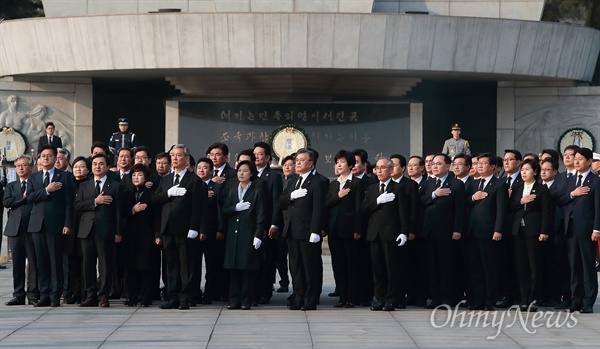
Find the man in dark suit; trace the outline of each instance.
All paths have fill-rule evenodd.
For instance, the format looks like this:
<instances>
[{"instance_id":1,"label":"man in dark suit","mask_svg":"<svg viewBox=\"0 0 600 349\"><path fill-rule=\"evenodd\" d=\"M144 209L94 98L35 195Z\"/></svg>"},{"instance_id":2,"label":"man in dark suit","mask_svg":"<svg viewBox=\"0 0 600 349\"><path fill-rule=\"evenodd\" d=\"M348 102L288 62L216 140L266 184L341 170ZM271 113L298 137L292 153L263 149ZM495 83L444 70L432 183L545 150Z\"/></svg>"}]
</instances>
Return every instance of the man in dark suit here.
<instances>
[{"instance_id":1,"label":"man in dark suit","mask_svg":"<svg viewBox=\"0 0 600 349\"><path fill-rule=\"evenodd\" d=\"M362 206L362 211L368 218L367 239L370 243L376 303L372 305L371 310L376 311L393 311L395 308L394 304L399 303L405 292L401 278L403 268L408 267L402 264L402 253L407 253L398 246L403 246L407 240L409 222L407 209L405 206L407 202L406 194L399 184L393 181L391 177L394 165L390 158L380 158L376 164L375 171L379 181L378 185L373 185L368 188Z\"/></svg>"},{"instance_id":2,"label":"man in dark suit","mask_svg":"<svg viewBox=\"0 0 600 349\"><path fill-rule=\"evenodd\" d=\"M281 208L279 204L279 199L283 190L283 183L281 174L276 171L271 169L270 165L271 159L271 146L264 142L256 142L253 151L255 158L255 163L259 173L258 176L265 186L269 195L264 200L265 204L266 220L265 225L268 229L266 237L262 239L263 243L262 256L263 262L259 271L257 280L258 300L259 304L268 304L272 296L273 285L275 281L278 252L278 238L280 229L283 228L283 217Z\"/></svg>"},{"instance_id":3,"label":"man in dark suit","mask_svg":"<svg viewBox=\"0 0 600 349\"><path fill-rule=\"evenodd\" d=\"M500 308L509 308L519 297L519 291L517 275L517 271L515 263L516 258L512 230L515 217L515 212L507 209L502 232L503 236L499 243L499 253L498 257L499 263L500 281L500 298L495 305ZM505 172L501 180L505 181L508 189L508 196L511 197L512 192L516 190L522 185L523 181L520 174L520 169L522 158L521 152L515 149L506 149L503 158L503 168Z\"/></svg>"},{"instance_id":4,"label":"man in dark suit","mask_svg":"<svg viewBox=\"0 0 600 349\"><path fill-rule=\"evenodd\" d=\"M40 154L43 146L46 145L51 145L58 149L63 147L62 141L60 137L54 135L55 129L55 125L51 122L47 122L45 126L46 131L46 135L41 137L38 142L38 154Z\"/></svg>"},{"instance_id":5,"label":"man in dark suit","mask_svg":"<svg viewBox=\"0 0 600 349\"><path fill-rule=\"evenodd\" d=\"M212 181L213 168L213 163L210 159L203 157L198 160L197 169L197 174L206 185L208 199L206 209L204 210L205 216L202 220L202 227L200 237L200 247L198 269L201 274L202 268L202 258L203 254L206 263L205 284L204 294L202 298L202 304L212 304L212 300L220 300L224 297L228 297L228 272L223 267L225 240L224 228L220 226L221 218L221 213L219 201L224 185ZM200 286L201 276L197 278L198 289Z\"/></svg>"},{"instance_id":6,"label":"man in dark suit","mask_svg":"<svg viewBox=\"0 0 600 349\"><path fill-rule=\"evenodd\" d=\"M32 234L37 259L38 273L38 285L40 293L40 300L33 305L37 307L52 306L60 306L60 299L64 282L64 277L62 265L62 258L63 242L62 235L71 233L73 222L73 216L74 184L70 177L63 171L59 170L54 167L56 161L57 149L50 145L46 145L41 148L40 159L41 165L43 170L32 174L27 183L27 201L33 203L28 229Z\"/></svg>"},{"instance_id":7,"label":"man in dark suit","mask_svg":"<svg viewBox=\"0 0 600 349\"><path fill-rule=\"evenodd\" d=\"M164 253L167 259L168 279L168 300L166 304L161 305L161 309L171 309L178 308L184 310L189 308L190 299L196 295L199 290L195 289L197 276L195 265L199 241L198 237L202 226L202 219L205 215L206 203L208 197L201 179L187 170L186 165L189 161L190 154L186 145L178 144L171 149L170 153L173 172L162 178L160 183L154 195L154 199L157 205L162 205L161 223L156 238L156 243L164 245Z\"/></svg>"},{"instance_id":8,"label":"man in dark suit","mask_svg":"<svg viewBox=\"0 0 600 349\"><path fill-rule=\"evenodd\" d=\"M213 161L214 169L213 177L215 177L213 181L220 184L224 183L226 179L236 179L237 177L236 170L228 164L229 149L227 145L221 142L217 142L208 147L206 153L208 158L209 158Z\"/></svg>"},{"instance_id":9,"label":"man in dark suit","mask_svg":"<svg viewBox=\"0 0 600 349\"><path fill-rule=\"evenodd\" d=\"M505 182L497 178L493 175L495 168L495 156L490 153L483 153L478 158L478 166L477 171L481 178L475 182L475 184L467 194L467 203L471 206L469 226L469 243L471 284L473 288L473 300L469 307L470 311L480 309L493 310L495 304L498 288L498 262L496 256L498 246L497 244L502 238L502 230L508 204L508 190Z\"/></svg>"},{"instance_id":10,"label":"man in dark suit","mask_svg":"<svg viewBox=\"0 0 600 349\"><path fill-rule=\"evenodd\" d=\"M75 206L81 217L78 233L78 237L81 241L83 257L84 282L87 293L87 299L79 305L82 307L92 307L96 306L109 307L109 297L113 280L113 268L115 249L115 244L121 242L123 223L123 212L121 200L122 190L120 183L107 177L108 167L108 157L103 154L97 154L92 157L92 169L94 180L81 183L75 202ZM100 271L99 286L96 277L96 261L98 261L98 269Z\"/></svg>"},{"instance_id":11,"label":"man in dark suit","mask_svg":"<svg viewBox=\"0 0 600 349\"><path fill-rule=\"evenodd\" d=\"M571 280L572 306L566 310L571 312L578 311L582 313L592 313L598 290L598 284L595 267L595 258L600 238L600 178L591 172L591 164L594 152L587 148L580 148L575 151L574 164L577 174L568 179L565 185L564 196L559 199L559 205L565 206L564 215L566 236L567 240L567 250L571 272Z\"/></svg>"},{"instance_id":12,"label":"man in dark suit","mask_svg":"<svg viewBox=\"0 0 600 349\"><path fill-rule=\"evenodd\" d=\"M289 181L280 198L281 207L289 212L289 223L284 227L283 236L287 237L290 257L290 268L295 297L293 303L288 307L292 310L315 310L318 303L321 289L322 279L321 234L323 221L324 199L320 181L312 175L314 168L315 154L304 148L297 151L295 166L298 181Z\"/></svg>"},{"instance_id":13,"label":"man in dark suit","mask_svg":"<svg viewBox=\"0 0 600 349\"><path fill-rule=\"evenodd\" d=\"M461 280L457 263L459 250L458 242L461 238L464 220L465 192L464 184L449 172L451 160L447 154L439 154L434 157L431 170L436 180L425 181L420 191L421 203L425 209L424 218L423 234L430 236L428 243L429 276L430 288L433 294L433 301L427 305L427 309L434 309L441 304L455 305L463 298L457 280Z\"/></svg>"},{"instance_id":14,"label":"man in dark suit","mask_svg":"<svg viewBox=\"0 0 600 349\"><path fill-rule=\"evenodd\" d=\"M15 164L18 180L8 184L3 197L3 206L8 207L8 220L3 234L8 237L8 242L12 253L13 267L13 298L4 304L9 306L14 305L24 305L26 295L30 303L35 303L39 297L39 291L37 285L37 270L35 252L31 234L27 232L28 225L32 207L32 203L28 202L26 196L27 181L32 170L32 165L30 160L26 155L21 155L15 160ZM26 273L26 258L29 262L29 268L28 273ZM25 290L26 280L27 278L27 291Z\"/></svg>"}]
</instances>

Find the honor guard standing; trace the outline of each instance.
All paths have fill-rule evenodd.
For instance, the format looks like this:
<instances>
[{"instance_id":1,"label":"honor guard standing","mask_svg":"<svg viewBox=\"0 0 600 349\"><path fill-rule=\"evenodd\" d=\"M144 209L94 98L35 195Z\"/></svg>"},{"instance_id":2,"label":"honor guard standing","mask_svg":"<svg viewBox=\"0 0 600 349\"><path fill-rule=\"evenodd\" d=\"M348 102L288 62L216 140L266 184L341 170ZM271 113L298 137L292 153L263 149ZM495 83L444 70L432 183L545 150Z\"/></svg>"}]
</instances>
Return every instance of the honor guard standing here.
<instances>
[{"instance_id":1,"label":"honor guard standing","mask_svg":"<svg viewBox=\"0 0 600 349\"><path fill-rule=\"evenodd\" d=\"M112 153L116 155L121 148L126 147L133 149L137 147L137 138L135 134L131 132L128 132L129 123L129 119L125 118L119 118L118 121L119 131L112 134L109 143L109 148Z\"/></svg>"},{"instance_id":2,"label":"honor guard standing","mask_svg":"<svg viewBox=\"0 0 600 349\"><path fill-rule=\"evenodd\" d=\"M449 155L452 159L457 153L463 153L471 156L470 146L468 141L464 139L460 138L461 130L460 126L456 123L451 126L451 132L453 137L445 141L443 146L442 153Z\"/></svg>"}]
</instances>

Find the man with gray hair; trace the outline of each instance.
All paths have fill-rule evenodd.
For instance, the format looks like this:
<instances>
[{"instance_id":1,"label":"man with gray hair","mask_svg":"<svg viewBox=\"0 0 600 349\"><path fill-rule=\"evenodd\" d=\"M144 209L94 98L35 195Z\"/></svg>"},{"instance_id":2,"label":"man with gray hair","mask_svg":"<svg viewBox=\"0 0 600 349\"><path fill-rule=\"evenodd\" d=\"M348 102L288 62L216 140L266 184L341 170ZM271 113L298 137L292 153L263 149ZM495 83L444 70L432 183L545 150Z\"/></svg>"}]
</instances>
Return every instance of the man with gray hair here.
<instances>
[{"instance_id":1,"label":"man with gray hair","mask_svg":"<svg viewBox=\"0 0 600 349\"><path fill-rule=\"evenodd\" d=\"M32 171L32 160L26 155L19 155L15 161L15 165L18 178L19 179L8 184L3 198L3 205L9 209L8 214L8 220L5 228L4 233L8 238L9 245L12 252L13 266L13 298L4 304L8 306L25 304L25 297L27 297L30 303L34 303L39 297L39 291L37 285L37 272L35 250L31 233L27 232L28 225L33 203L27 201L27 181ZM26 272L26 258L29 262L29 273ZM24 289L27 283L27 290Z\"/></svg>"},{"instance_id":2,"label":"man with gray hair","mask_svg":"<svg viewBox=\"0 0 600 349\"><path fill-rule=\"evenodd\" d=\"M197 290L193 286L198 284L196 280L198 277L195 266L199 245L199 235L202 225L201 218L205 216L204 210L206 210L208 197L202 179L187 170L190 154L188 148L182 144L177 144L170 151L172 172L162 178L153 198L157 205L162 205L162 211L160 228L156 236L156 245L163 245L164 253L167 261L168 289L167 294L168 302L160 306L161 309L171 309L178 308L182 310L189 309L192 297L196 296Z\"/></svg>"},{"instance_id":3,"label":"man with gray hair","mask_svg":"<svg viewBox=\"0 0 600 349\"><path fill-rule=\"evenodd\" d=\"M406 243L409 226L408 221L407 198L405 192L400 185L391 179L394 164L390 158L379 158L374 169L378 179L378 183L368 187L362 206L363 213L368 217L368 224L366 240L370 242L374 283L374 287L376 302L372 305L371 310L376 311L393 311L396 304L403 304L406 291L404 283L401 279L402 272L400 268L406 267L402 262L401 247Z\"/></svg>"},{"instance_id":4,"label":"man with gray hair","mask_svg":"<svg viewBox=\"0 0 600 349\"><path fill-rule=\"evenodd\" d=\"M66 172L68 170L70 159L70 153L67 149L63 148L57 148L57 156L55 166L58 169Z\"/></svg>"}]
</instances>

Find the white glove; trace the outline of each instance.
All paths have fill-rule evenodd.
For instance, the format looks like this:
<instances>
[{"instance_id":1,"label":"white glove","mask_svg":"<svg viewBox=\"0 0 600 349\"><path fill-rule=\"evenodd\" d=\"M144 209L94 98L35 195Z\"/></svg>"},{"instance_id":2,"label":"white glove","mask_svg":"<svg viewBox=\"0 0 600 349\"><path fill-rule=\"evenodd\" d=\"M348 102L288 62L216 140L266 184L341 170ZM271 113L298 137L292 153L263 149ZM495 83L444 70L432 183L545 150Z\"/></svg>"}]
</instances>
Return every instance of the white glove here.
<instances>
[{"instance_id":1,"label":"white glove","mask_svg":"<svg viewBox=\"0 0 600 349\"><path fill-rule=\"evenodd\" d=\"M395 198L395 194L393 193L389 193L385 192L387 193L380 194L377 199L377 204L379 205L393 201Z\"/></svg>"},{"instance_id":2,"label":"white glove","mask_svg":"<svg viewBox=\"0 0 600 349\"><path fill-rule=\"evenodd\" d=\"M167 192L168 197L183 196L186 194L187 190L187 189L179 187L179 185L178 185L171 187Z\"/></svg>"},{"instance_id":3,"label":"white glove","mask_svg":"<svg viewBox=\"0 0 600 349\"><path fill-rule=\"evenodd\" d=\"M188 232L187 238L192 239L193 239L197 238L199 234L198 231L192 230L190 229Z\"/></svg>"},{"instance_id":4,"label":"white glove","mask_svg":"<svg viewBox=\"0 0 600 349\"><path fill-rule=\"evenodd\" d=\"M256 250L258 250L260 247L262 243L262 242L259 238L255 237L254 237L253 241L253 245Z\"/></svg>"},{"instance_id":5,"label":"white glove","mask_svg":"<svg viewBox=\"0 0 600 349\"><path fill-rule=\"evenodd\" d=\"M239 212L240 211L248 210L250 208L251 204L250 202L246 202L242 201L242 202L237 203L235 207L235 211Z\"/></svg>"},{"instance_id":6,"label":"white glove","mask_svg":"<svg viewBox=\"0 0 600 349\"><path fill-rule=\"evenodd\" d=\"M299 189L297 189L291 192L290 196L292 200L294 200L300 198L301 198L307 195L307 189L303 188Z\"/></svg>"},{"instance_id":7,"label":"white glove","mask_svg":"<svg viewBox=\"0 0 600 349\"><path fill-rule=\"evenodd\" d=\"M320 235L315 233L311 233L309 240L310 243L318 243L321 239Z\"/></svg>"},{"instance_id":8,"label":"white glove","mask_svg":"<svg viewBox=\"0 0 600 349\"><path fill-rule=\"evenodd\" d=\"M398 242L398 246L403 246L407 241L407 236L405 234L401 234L397 237L396 242Z\"/></svg>"}]
</instances>

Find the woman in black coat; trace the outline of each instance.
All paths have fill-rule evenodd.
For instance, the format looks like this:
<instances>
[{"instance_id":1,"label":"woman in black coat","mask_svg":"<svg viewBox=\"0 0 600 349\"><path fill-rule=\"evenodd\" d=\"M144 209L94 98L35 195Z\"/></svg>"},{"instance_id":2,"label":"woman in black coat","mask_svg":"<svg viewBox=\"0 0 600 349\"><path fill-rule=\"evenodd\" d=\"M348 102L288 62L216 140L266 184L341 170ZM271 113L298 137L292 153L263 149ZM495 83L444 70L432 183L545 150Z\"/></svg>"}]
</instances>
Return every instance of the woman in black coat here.
<instances>
[{"instance_id":1,"label":"woman in black coat","mask_svg":"<svg viewBox=\"0 0 600 349\"><path fill-rule=\"evenodd\" d=\"M536 311L538 306L534 303L539 299L541 289L542 267L542 244L547 243L550 225L550 199L549 192L546 186L536 181L540 171L540 166L536 160L526 159L521 166L521 176L524 182L514 190L511 196L511 209L516 212L513 224L512 233L515 237L514 242L516 262L520 291L520 310L525 311Z\"/></svg>"},{"instance_id":2,"label":"woman in black coat","mask_svg":"<svg viewBox=\"0 0 600 349\"><path fill-rule=\"evenodd\" d=\"M334 171L339 177L331 182L328 191L325 204L328 211L329 223L329 244L336 287L340 297L339 302L333 307L353 308L360 300L359 270L360 264L366 262L360 260L360 244L362 221L361 203L364 197L364 190L360 180L352 176L351 171L355 164L355 156L350 152L343 150L336 153Z\"/></svg>"},{"instance_id":3,"label":"woman in black coat","mask_svg":"<svg viewBox=\"0 0 600 349\"><path fill-rule=\"evenodd\" d=\"M265 188L255 182L258 172L254 163L249 161L241 161L237 168L237 176L239 183L235 185L230 185L224 194L223 217L228 221L227 228L224 268L230 270L230 289L228 309L240 309L247 310L251 309L252 295L256 274L259 269L259 262L260 254L258 250L266 233L264 204Z\"/></svg>"},{"instance_id":4,"label":"woman in black coat","mask_svg":"<svg viewBox=\"0 0 600 349\"><path fill-rule=\"evenodd\" d=\"M160 215L157 206L153 204L152 199L154 189L146 187L146 183L150 178L150 171L144 164L135 164L131 170L132 174L132 180L135 190L129 190L124 192L123 196L126 219L126 225L124 231L122 245L122 255L126 271L126 280L130 299L125 304L129 306L136 306L140 299L142 307L146 307L152 303L152 292L159 286L155 283L160 264L159 248L155 243L155 232Z\"/></svg>"}]
</instances>

